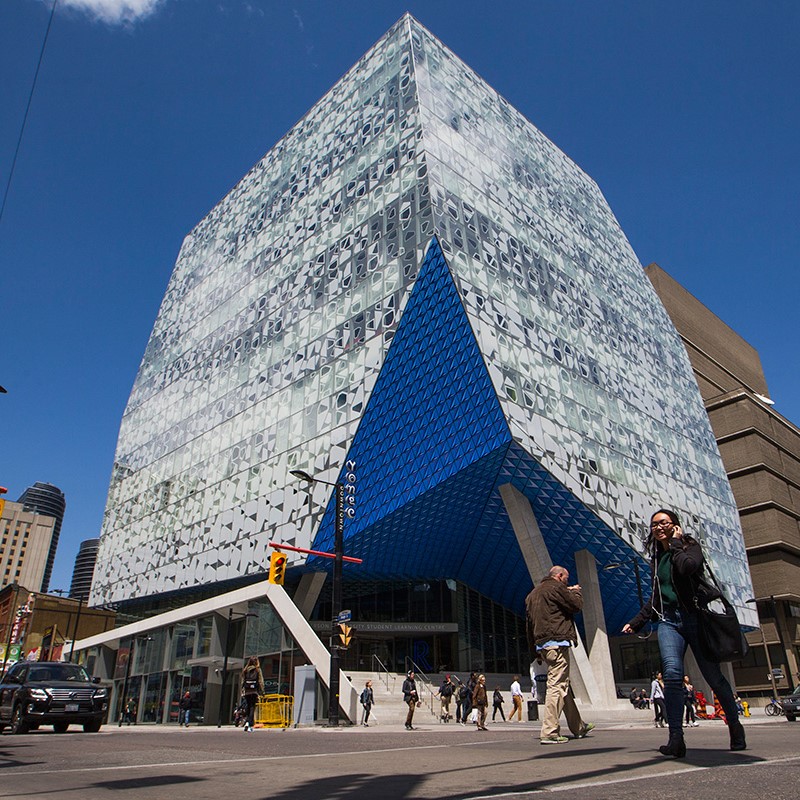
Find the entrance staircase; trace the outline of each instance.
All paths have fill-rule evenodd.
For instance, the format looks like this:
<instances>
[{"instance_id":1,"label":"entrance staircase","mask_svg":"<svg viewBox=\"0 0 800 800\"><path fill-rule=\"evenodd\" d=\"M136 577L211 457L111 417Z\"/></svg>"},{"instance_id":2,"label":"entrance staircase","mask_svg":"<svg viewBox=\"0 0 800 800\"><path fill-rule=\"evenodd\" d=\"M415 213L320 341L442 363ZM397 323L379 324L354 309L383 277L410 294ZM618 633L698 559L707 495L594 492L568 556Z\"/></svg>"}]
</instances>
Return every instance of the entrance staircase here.
<instances>
[{"instance_id":1,"label":"entrance staircase","mask_svg":"<svg viewBox=\"0 0 800 800\"><path fill-rule=\"evenodd\" d=\"M409 707L403 702L402 687L406 674L388 672L377 663L374 671L355 671L347 670L346 674L359 695L364 687L367 680L372 680L374 703L370 718L370 724L404 724ZM444 681L446 674L450 674L457 686L456 676L466 684L469 678L469 673L417 673L415 678L421 706L417 708L414 719L415 723L440 723L441 705L436 693ZM489 715L492 711L491 699L495 686L499 686L504 699L503 710L507 716L512 708L510 688L513 676L504 674L500 675L487 674L487 689L489 696ZM456 703L454 696L451 701L450 712L455 723ZM360 715L356 723L360 723L363 712L359 703Z\"/></svg>"}]
</instances>

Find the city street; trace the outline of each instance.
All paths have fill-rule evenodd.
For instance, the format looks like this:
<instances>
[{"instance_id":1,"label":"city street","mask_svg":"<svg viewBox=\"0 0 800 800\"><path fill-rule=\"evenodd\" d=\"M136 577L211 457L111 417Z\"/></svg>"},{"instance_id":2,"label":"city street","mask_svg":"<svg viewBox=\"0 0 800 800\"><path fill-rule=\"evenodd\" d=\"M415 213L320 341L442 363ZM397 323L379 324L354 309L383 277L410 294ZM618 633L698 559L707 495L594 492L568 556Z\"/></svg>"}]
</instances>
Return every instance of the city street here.
<instances>
[{"instance_id":1,"label":"city street","mask_svg":"<svg viewBox=\"0 0 800 800\"><path fill-rule=\"evenodd\" d=\"M601 723L588 738L548 747L540 746L536 724L490 724L486 733L453 724L445 726L421 719L419 729L410 732L397 725L347 729L259 730L249 734L235 728L104 727L100 734L84 734L79 728L59 736L47 728L22 737L6 732L0 738L0 795L9 799L54 797L65 800L112 796L130 798L168 798L172 800L236 798L310 800L353 797L398 800L414 798L520 798L572 791L582 800L619 799L750 798L767 794L773 800L795 800L800 782L800 724L758 719L747 722L748 750L737 754L727 750L727 730L721 722L709 722L687 732L688 758L677 761L662 758L655 749L666 741L666 732L647 723Z\"/></svg>"}]
</instances>

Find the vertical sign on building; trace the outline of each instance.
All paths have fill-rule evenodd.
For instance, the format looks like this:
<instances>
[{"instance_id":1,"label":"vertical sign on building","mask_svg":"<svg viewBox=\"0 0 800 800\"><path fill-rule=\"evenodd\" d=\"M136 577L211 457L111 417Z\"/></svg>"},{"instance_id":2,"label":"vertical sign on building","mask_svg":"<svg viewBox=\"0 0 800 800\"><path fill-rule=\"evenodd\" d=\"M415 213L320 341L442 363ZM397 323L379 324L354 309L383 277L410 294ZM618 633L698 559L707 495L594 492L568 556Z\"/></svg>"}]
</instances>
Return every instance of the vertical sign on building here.
<instances>
[{"instance_id":1,"label":"vertical sign on building","mask_svg":"<svg viewBox=\"0 0 800 800\"><path fill-rule=\"evenodd\" d=\"M353 459L346 462L346 470L344 488L344 506L345 504L344 514L351 520L355 518L356 491L356 463Z\"/></svg>"}]
</instances>

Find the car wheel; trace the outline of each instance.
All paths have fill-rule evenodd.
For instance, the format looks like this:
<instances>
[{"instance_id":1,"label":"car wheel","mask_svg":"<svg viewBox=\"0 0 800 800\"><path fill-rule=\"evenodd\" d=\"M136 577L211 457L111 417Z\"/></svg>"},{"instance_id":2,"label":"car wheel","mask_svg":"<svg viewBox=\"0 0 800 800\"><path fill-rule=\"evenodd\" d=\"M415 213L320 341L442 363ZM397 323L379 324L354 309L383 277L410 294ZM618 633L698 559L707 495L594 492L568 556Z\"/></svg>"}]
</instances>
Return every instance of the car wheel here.
<instances>
[{"instance_id":1,"label":"car wheel","mask_svg":"<svg viewBox=\"0 0 800 800\"><path fill-rule=\"evenodd\" d=\"M22 707L19 704L14 707L12 714L11 728L12 734L26 734L29 730L29 725L25 722L22 711Z\"/></svg>"},{"instance_id":2,"label":"car wheel","mask_svg":"<svg viewBox=\"0 0 800 800\"><path fill-rule=\"evenodd\" d=\"M84 722L83 727L84 732L89 733L94 733L99 732L101 727L102 723L101 721L95 721L91 722L85 723Z\"/></svg>"},{"instance_id":3,"label":"car wheel","mask_svg":"<svg viewBox=\"0 0 800 800\"><path fill-rule=\"evenodd\" d=\"M53 728L55 733L62 734L67 732L69 725L69 723L59 722L53 724Z\"/></svg>"},{"instance_id":4,"label":"car wheel","mask_svg":"<svg viewBox=\"0 0 800 800\"><path fill-rule=\"evenodd\" d=\"M796 721L796 715L793 713L787 713L786 715L787 721L793 722Z\"/></svg>"}]
</instances>

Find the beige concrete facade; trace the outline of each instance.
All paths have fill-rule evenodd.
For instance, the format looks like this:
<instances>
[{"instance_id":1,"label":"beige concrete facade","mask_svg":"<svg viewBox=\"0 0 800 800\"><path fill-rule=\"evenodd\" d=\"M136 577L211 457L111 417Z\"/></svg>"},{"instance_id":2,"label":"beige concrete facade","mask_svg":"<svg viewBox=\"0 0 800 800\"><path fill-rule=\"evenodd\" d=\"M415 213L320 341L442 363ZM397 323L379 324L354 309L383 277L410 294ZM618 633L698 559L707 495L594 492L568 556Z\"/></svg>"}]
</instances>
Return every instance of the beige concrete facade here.
<instances>
[{"instance_id":1,"label":"beige concrete facade","mask_svg":"<svg viewBox=\"0 0 800 800\"><path fill-rule=\"evenodd\" d=\"M28 587L35 591L40 589L44 576L53 536L55 521L53 517L23 510L23 504L6 501L0 519L0 588L15 583Z\"/></svg>"},{"instance_id":2,"label":"beige concrete facade","mask_svg":"<svg viewBox=\"0 0 800 800\"><path fill-rule=\"evenodd\" d=\"M768 388L757 351L654 263L645 270L684 342L714 431L740 514L754 588L764 635L775 667L783 667L784 677L777 687L784 692L798 681L800 642L800 429L775 411L768 401ZM739 692L768 690L767 669L760 632L747 635L753 650L747 660L734 669Z\"/></svg>"}]
</instances>

